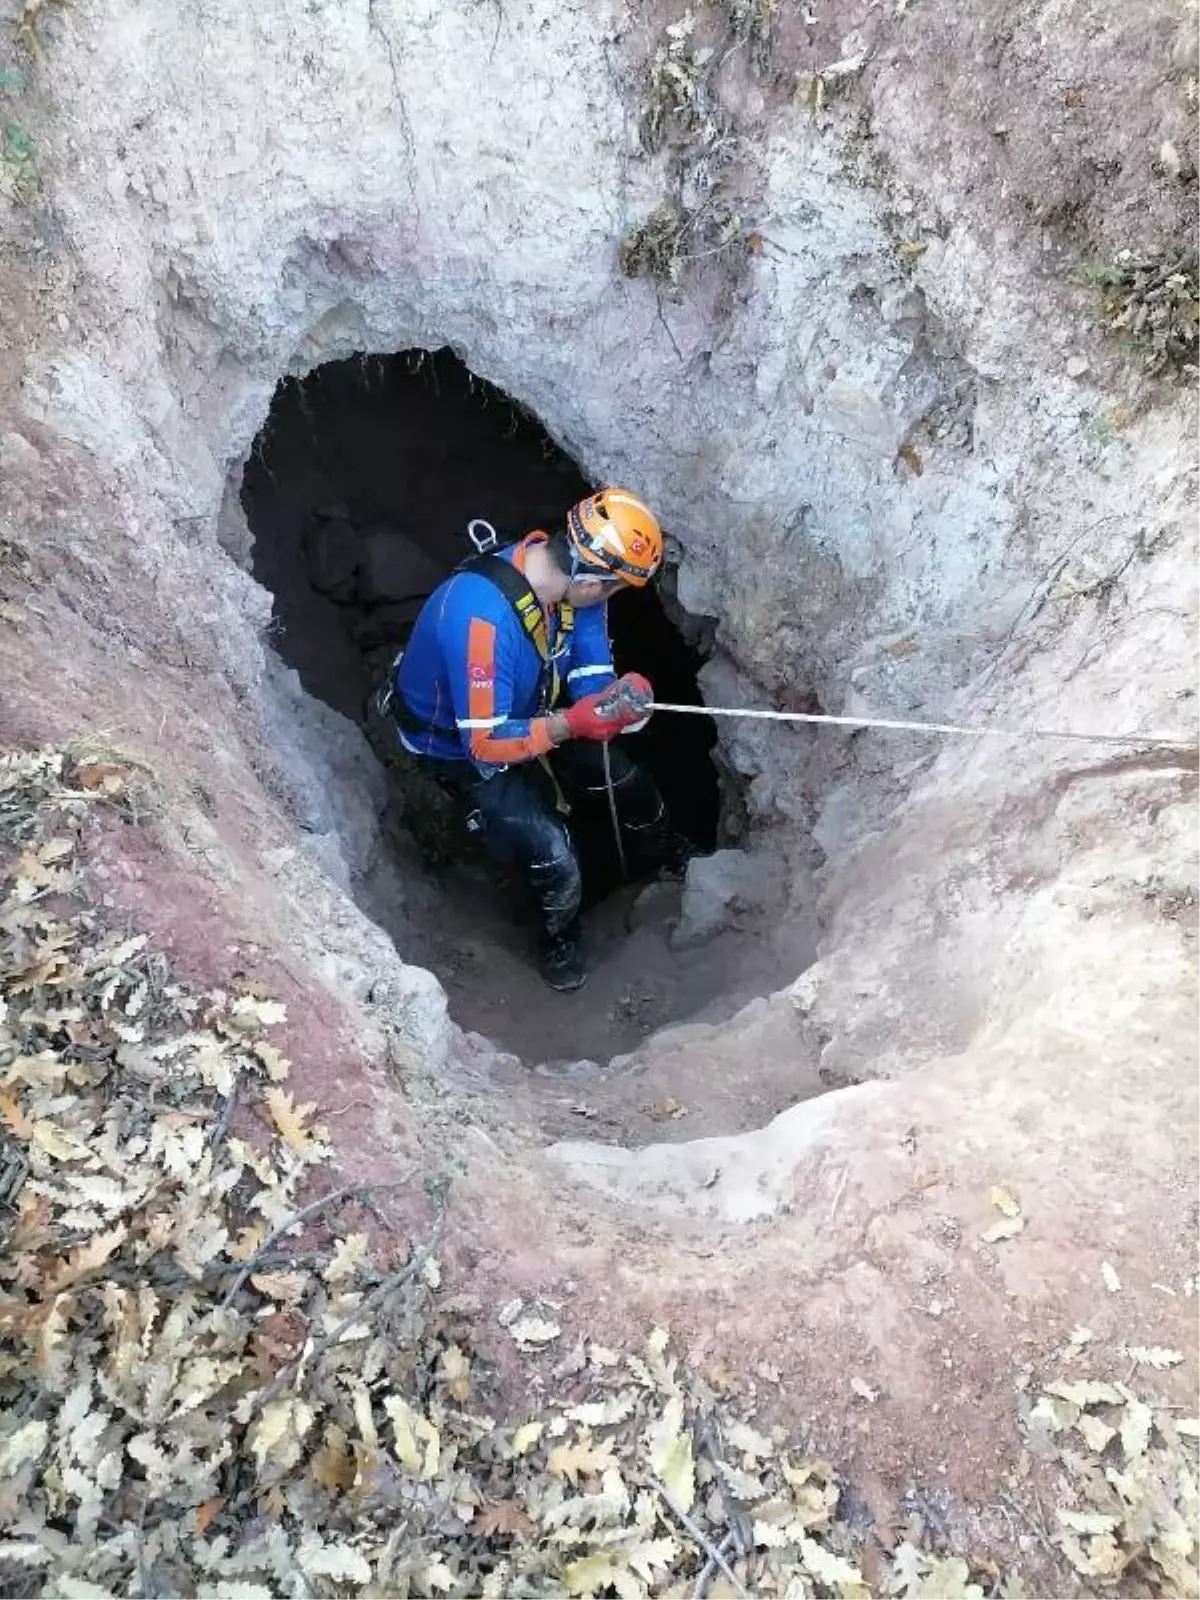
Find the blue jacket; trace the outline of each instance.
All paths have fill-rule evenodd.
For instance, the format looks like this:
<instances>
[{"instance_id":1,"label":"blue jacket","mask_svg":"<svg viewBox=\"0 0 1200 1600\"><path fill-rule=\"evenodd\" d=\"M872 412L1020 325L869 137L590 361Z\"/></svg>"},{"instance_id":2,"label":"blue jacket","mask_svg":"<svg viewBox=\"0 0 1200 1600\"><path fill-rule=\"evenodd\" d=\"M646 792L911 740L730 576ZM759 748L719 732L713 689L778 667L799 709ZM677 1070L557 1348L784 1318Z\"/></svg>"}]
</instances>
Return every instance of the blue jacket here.
<instances>
[{"instance_id":1,"label":"blue jacket","mask_svg":"<svg viewBox=\"0 0 1200 1600\"><path fill-rule=\"evenodd\" d=\"M394 687L410 714L433 731L417 733L401 725L401 741L412 753L448 760L470 761L484 772L539 757L552 748L547 711L562 699L572 701L607 687L616 680L607 629L607 605L599 605L574 612L573 626L565 640L557 606L544 613L552 665L547 667L503 592L483 574L464 570L449 577L425 602L394 676ZM523 573L528 546L547 537L538 532L499 553ZM543 695L543 673L552 675Z\"/></svg>"}]
</instances>

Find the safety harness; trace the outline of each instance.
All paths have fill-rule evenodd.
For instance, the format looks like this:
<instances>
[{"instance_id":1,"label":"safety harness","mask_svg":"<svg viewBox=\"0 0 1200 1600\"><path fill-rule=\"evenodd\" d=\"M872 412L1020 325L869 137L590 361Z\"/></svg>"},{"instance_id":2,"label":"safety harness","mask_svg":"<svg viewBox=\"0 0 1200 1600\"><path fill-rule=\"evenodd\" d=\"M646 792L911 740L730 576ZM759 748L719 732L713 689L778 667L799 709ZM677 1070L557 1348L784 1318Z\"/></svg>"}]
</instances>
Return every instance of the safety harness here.
<instances>
[{"instance_id":1,"label":"safety harness","mask_svg":"<svg viewBox=\"0 0 1200 1600\"><path fill-rule=\"evenodd\" d=\"M512 563L494 551L487 551L465 561L456 570L456 574L474 573L494 584L509 603L524 631L537 650L541 663L536 715L544 715L557 701L560 685L557 661L569 653L574 626L574 608L564 600L557 606L559 626L552 653L545 614L530 584ZM445 727L418 717L407 704L399 688L397 676L402 654L393 663L387 687L386 706L402 731L411 736L435 734L445 737L457 737L457 728Z\"/></svg>"}]
</instances>

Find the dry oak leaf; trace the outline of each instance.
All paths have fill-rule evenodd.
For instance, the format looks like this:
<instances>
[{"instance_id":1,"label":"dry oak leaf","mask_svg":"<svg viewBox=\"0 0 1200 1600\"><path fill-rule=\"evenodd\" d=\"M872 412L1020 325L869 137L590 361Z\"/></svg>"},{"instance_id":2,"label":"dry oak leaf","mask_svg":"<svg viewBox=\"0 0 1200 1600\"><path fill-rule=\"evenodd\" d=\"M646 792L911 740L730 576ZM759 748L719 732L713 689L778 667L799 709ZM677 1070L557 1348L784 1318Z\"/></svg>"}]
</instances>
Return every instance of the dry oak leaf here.
<instances>
[{"instance_id":1,"label":"dry oak leaf","mask_svg":"<svg viewBox=\"0 0 1200 1600\"><path fill-rule=\"evenodd\" d=\"M324 1280L328 1283L333 1283L345 1278L353 1276L359 1265L365 1260L368 1249L368 1238L365 1232L354 1232L336 1240L332 1259L323 1272Z\"/></svg>"},{"instance_id":2,"label":"dry oak leaf","mask_svg":"<svg viewBox=\"0 0 1200 1600\"><path fill-rule=\"evenodd\" d=\"M594 1443L586 1436L580 1440L560 1445L551 1450L547 1464L548 1471L554 1476L566 1478L573 1486L581 1475L599 1475L618 1464L608 1441Z\"/></svg>"},{"instance_id":3,"label":"dry oak leaf","mask_svg":"<svg viewBox=\"0 0 1200 1600\"><path fill-rule=\"evenodd\" d=\"M253 1053L264 1067L269 1078L274 1082L280 1082L286 1079L290 1070L290 1062L276 1047L261 1039L256 1039L250 1046Z\"/></svg>"},{"instance_id":4,"label":"dry oak leaf","mask_svg":"<svg viewBox=\"0 0 1200 1600\"><path fill-rule=\"evenodd\" d=\"M70 1252L48 1285L47 1292L52 1294L61 1291L80 1278L102 1266L120 1247L127 1235L128 1230L124 1224L120 1224L107 1232L98 1234Z\"/></svg>"},{"instance_id":5,"label":"dry oak leaf","mask_svg":"<svg viewBox=\"0 0 1200 1600\"><path fill-rule=\"evenodd\" d=\"M395 1455L405 1472L428 1481L436 1477L440 1459L441 1440L439 1432L427 1418L416 1411L400 1396L388 1395L383 1402L385 1411L393 1425ZM422 1441L425 1445L424 1456L419 1448Z\"/></svg>"},{"instance_id":6,"label":"dry oak leaf","mask_svg":"<svg viewBox=\"0 0 1200 1600\"><path fill-rule=\"evenodd\" d=\"M231 1018L238 1027L248 1030L276 1025L285 1021L287 1016L286 1007L278 1002L249 995L236 997L230 1008Z\"/></svg>"},{"instance_id":7,"label":"dry oak leaf","mask_svg":"<svg viewBox=\"0 0 1200 1600\"><path fill-rule=\"evenodd\" d=\"M776 1448L770 1439L743 1422L736 1421L727 1425L724 1431L728 1444L746 1456L762 1460L768 1459L776 1454Z\"/></svg>"},{"instance_id":8,"label":"dry oak leaf","mask_svg":"<svg viewBox=\"0 0 1200 1600\"><path fill-rule=\"evenodd\" d=\"M536 1525L521 1507L515 1501L508 1501L485 1508L470 1524L472 1534L484 1537L511 1536L525 1536L534 1532Z\"/></svg>"},{"instance_id":9,"label":"dry oak leaf","mask_svg":"<svg viewBox=\"0 0 1200 1600\"><path fill-rule=\"evenodd\" d=\"M314 1456L311 1465L312 1476L324 1489L333 1494L352 1488L357 1479L357 1460L349 1445L347 1436L343 1429L333 1423L328 1423L325 1430L324 1443Z\"/></svg>"},{"instance_id":10,"label":"dry oak leaf","mask_svg":"<svg viewBox=\"0 0 1200 1600\"><path fill-rule=\"evenodd\" d=\"M73 1139L50 1121L42 1119L34 1122L30 1135L31 1143L53 1159L64 1162L90 1159L90 1152L87 1146Z\"/></svg>"},{"instance_id":11,"label":"dry oak leaf","mask_svg":"<svg viewBox=\"0 0 1200 1600\"><path fill-rule=\"evenodd\" d=\"M799 1559L804 1568L811 1576L830 1589L835 1589L844 1600L869 1600L869 1591L860 1569L815 1540L802 1537L798 1542ZM982 1590L975 1591L982 1600ZM965 1561L962 1565L965 1573L966 1567Z\"/></svg>"},{"instance_id":12,"label":"dry oak leaf","mask_svg":"<svg viewBox=\"0 0 1200 1600\"><path fill-rule=\"evenodd\" d=\"M298 1107L294 1105L292 1096L285 1091L278 1089L269 1089L264 1097L273 1122L280 1135L289 1146L300 1155L309 1155L317 1142L312 1133L303 1126L304 1122L316 1109L316 1103L309 1103Z\"/></svg>"},{"instance_id":13,"label":"dry oak leaf","mask_svg":"<svg viewBox=\"0 0 1200 1600\"><path fill-rule=\"evenodd\" d=\"M269 1402L264 1408L251 1430L249 1438L249 1448L257 1459L260 1472L268 1457L282 1441L290 1437L302 1440L313 1420L312 1408L294 1396Z\"/></svg>"},{"instance_id":14,"label":"dry oak leaf","mask_svg":"<svg viewBox=\"0 0 1200 1600\"><path fill-rule=\"evenodd\" d=\"M21 1108L16 1090L12 1088L0 1089L0 1115L10 1130L18 1139L28 1142L33 1138L34 1122Z\"/></svg>"},{"instance_id":15,"label":"dry oak leaf","mask_svg":"<svg viewBox=\"0 0 1200 1600\"><path fill-rule=\"evenodd\" d=\"M48 1441L48 1423L39 1419L25 1423L9 1436L0 1440L0 1478L13 1476L22 1465L41 1456Z\"/></svg>"},{"instance_id":16,"label":"dry oak leaf","mask_svg":"<svg viewBox=\"0 0 1200 1600\"><path fill-rule=\"evenodd\" d=\"M539 1347L550 1343L561 1335L561 1327L557 1324L537 1317L529 1316L512 1323L508 1330L517 1344L534 1347Z\"/></svg>"},{"instance_id":17,"label":"dry oak leaf","mask_svg":"<svg viewBox=\"0 0 1200 1600\"><path fill-rule=\"evenodd\" d=\"M562 1576L566 1594L572 1597L595 1596L599 1591L613 1587L624 1600L624 1594L644 1595L645 1591L640 1583L635 1582L632 1589L625 1588L620 1581L622 1573L629 1574L629 1563L624 1553L617 1550L601 1549L568 1564L563 1569Z\"/></svg>"},{"instance_id":18,"label":"dry oak leaf","mask_svg":"<svg viewBox=\"0 0 1200 1600\"><path fill-rule=\"evenodd\" d=\"M461 1403L468 1401L471 1394L470 1371L470 1362L459 1346L455 1344L447 1347L443 1352L439 1363L438 1374L451 1397Z\"/></svg>"},{"instance_id":19,"label":"dry oak leaf","mask_svg":"<svg viewBox=\"0 0 1200 1600\"><path fill-rule=\"evenodd\" d=\"M570 1419L590 1428L611 1426L625 1420L636 1409L637 1399L634 1391L626 1390L603 1401L583 1403L567 1409L565 1415Z\"/></svg>"},{"instance_id":20,"label":"dry oak leaf","mask_svg":"<svg viewBox=\"0 0 1200 1600\"><path fill-rule=\"evenodd\" d=\"M673 1397L667 1404L661 1418L647 1428L644 1436L653 1469L663 1486L684 1512L690 1511L695 1501L696 1486L691 1430L685 1428L682 1400Z\"/></svg>"},{"instance_id":21,"label":"dry oak leaf","mask_svg":"<svg viewBox=\"0 0 1200 1600\"><path fill-rule=\"evenodd\" d=\"M1185 1359L1182 1351L1162 1347L1122 1346L1122 1353L1136 1365L1152 1367L1156 1370L1166 1370L1179 1364Z\"/></svg>"},{"instance_id":22,"label":"dry oak leaf","mask_svg":"<svg viewBox=\"0 0 1200 1600\"><path fill-rule=\"evenodd\" d=\"M363 1554L349 1545L339 1541L326 1542L316 1530L308 1530L302 1536L296 1554L297 1564L306 1575L359 1584L370 1583L372 1576L371 1566Z\"/></svg>"},{"instance_id":23,"label":"dry oak leaf","mask_svg":"<svg viewBox=\"0 0 1200 1600\"><path fill-rule=\"evenodd\" d=\"M1024 1216L1017 1215L1003 1218L990 1226L981 1236L984 1243L996 1243L1014 1237L1024 1230L1026 1224Z\"/></svg>"},{"instance_id":24,"label":"dry oak leaf","mask_svg":"<svg viewBox=\"0 0 1200 1600\"><path fill-rule=\"evenodd\" d=\"M1078 1572L1083 1576L1101 1578L1115 1578L1120 1576L1128 1562L1129 1558L1121 1549L1111 1533L1103 1533L1085 1542L1068 1531L1063 1533L1060 1540L1062 1549Z\"/></svg>"},{"instance_id":25,"label":"dry oak leaf","mask_svg":"<svg viewBox=\"0 0 1200 1600\"><path fill-rule=\"evenodd\" d=\"M519 1456L526 1454L539 1440L543 1431L544 1424L540 1421L534 1420L519 1426L514 1432L512 1439L512 1448L514 1455Z\"/></svg>"}]
</instances>

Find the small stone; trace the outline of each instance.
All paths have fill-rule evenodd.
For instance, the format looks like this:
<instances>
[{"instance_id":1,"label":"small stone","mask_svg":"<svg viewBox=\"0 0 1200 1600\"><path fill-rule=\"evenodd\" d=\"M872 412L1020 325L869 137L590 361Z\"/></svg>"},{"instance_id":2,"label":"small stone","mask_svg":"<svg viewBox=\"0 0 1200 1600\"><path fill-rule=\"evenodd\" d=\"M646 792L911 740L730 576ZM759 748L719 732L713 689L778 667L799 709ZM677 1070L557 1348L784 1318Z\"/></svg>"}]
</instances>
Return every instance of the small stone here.
<instances>
[{"instance_id":1,"label":"small stone","mask_svg":"<svg viewBox=\"0 0 1200 1600\"><path fill-rule=\"evenodd\" d=\"M678 921L670 934L670 945L676 949L700 945L731 926L736 926L743 917L765 912L777 902L781 887L775 866L763 857L734 849L726 849L694 860L689 864Z\"/></svg>"},{"instance_id":2,"label":"small stone","mask_svg":"<svg viewBox=\"0 0 1200 1600\"><path fill-rule=\"evenodd\" d=\"M937 1299L933 1299L928 1306L928 1314L936 1318L941 1316L944 1310L943 1303Z\"/></svg>"},{"instance_id":3,"label":"small stone","mask_svg":"<svg viewBox=\"0 0 1200 1600\"><path fill-rule=\"evenodd\" d=\"M1159 162L1165 172L1170 176L1176 178L1180 176L1182 169L1182 162L1176 146L1169 140L1164 140L1160 147L1159 154Z\"/></svg>"},{"instance_id":4,"label":"small stone","mask_svg":"<svg viewBox=\"0 0 1200 1600\"><path fill-rule=\"evenodd\" d=\"M360 560L358 541L353 527L346 520L318 518L309 526L304 539L304 551L309 580L314 590L336 601L345 602L353 597Z\"/></svg>"},{"instance_id":5,"label":"small stone","mask_svg":"<svg viewBox=\"0 0 1200 1600\"><path fill-rule=\"evenodd\" d=\"M446 566L435 561L397 529L385 524L373 524L362 531L361 538L361 558L358 562L357 587L359 599L369 604L426 598L447 574Z\"/></svg>"},{"instance_id":6,"label":"small stone","mask_svg":"<svg viewBox=\"0 0 1200 1600\"><path fill-rule=\"evenodd\" d=\"M628 912L628 927L631 932L649 926L667 927L672 924L679 911L681 892L679 884L666 882L651 882L638 896Z\"/></svg>"},{"instance_id":7,"label":"small stone","mask_svg":"<svg viewBox=\"0 0 1200 1600\"><path fill-rule=\"evenodd\" d=\"M1066 371L1068 376L1074 379L1080 378L1089 371L1090 364L1086 358L1080 355L1076 355L1069 358L1066 364Z\"/></svg>"}]
</instances>

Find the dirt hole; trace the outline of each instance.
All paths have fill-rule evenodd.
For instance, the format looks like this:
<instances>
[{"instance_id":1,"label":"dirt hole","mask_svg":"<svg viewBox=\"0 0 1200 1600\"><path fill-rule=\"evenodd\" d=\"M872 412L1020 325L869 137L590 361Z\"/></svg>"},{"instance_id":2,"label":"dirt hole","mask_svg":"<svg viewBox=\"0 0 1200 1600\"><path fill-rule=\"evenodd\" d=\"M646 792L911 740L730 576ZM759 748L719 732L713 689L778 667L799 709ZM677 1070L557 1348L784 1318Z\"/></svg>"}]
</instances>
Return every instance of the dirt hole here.
<instances>
[{"instance_id":1,"label":"dirt hole","mask_svg":"<svg viewBox=\"0 0 1200 1600\"><path fill-rule=\"evenodd\" d=\"M481 856L443 796L366 707L429 592L471 551L465 530L472 518L486 518L506 543L535 528L557 528L567 507L595 486L531 414L445 349L342 359L280 384L243 474L242 501L254 539L253 573L274 595L274 646L310 694L363 725L389 776L389 804L382 823L387 848L379 870L356 887L363 906L389 932L403 958L432 969L446 987L455 1020L529 1062L605 1061L640 1044L662 1025L700 1014L717 1021L765 986L752 935L740 930L689 952L671 945L683 893L676 885L623 885L608 829L576 824L584 864L590 981L583 993L565 998L547 992L531 967L534 923L520 914L520 895ZM737 778L722 764L714 725L708 718L663 716L630 741L657 779L676 825L704 852L735 841L738 830ZM616 666L646 671L664 700L702 705L696 674L711 646L711 623L682 615L672 600L670 572L662 592L623 593L609 608ZM730 939L745 948L731 958Z\"/></svg>"}]
</instances>

